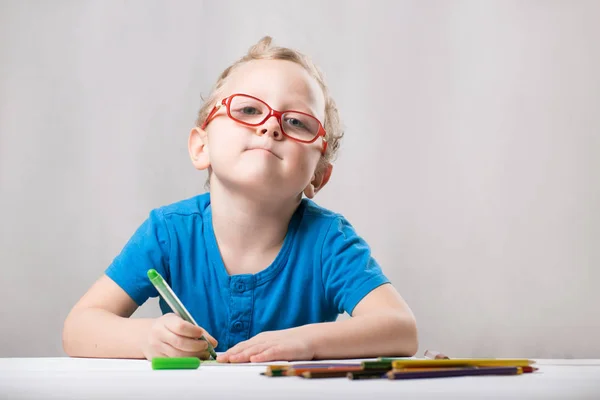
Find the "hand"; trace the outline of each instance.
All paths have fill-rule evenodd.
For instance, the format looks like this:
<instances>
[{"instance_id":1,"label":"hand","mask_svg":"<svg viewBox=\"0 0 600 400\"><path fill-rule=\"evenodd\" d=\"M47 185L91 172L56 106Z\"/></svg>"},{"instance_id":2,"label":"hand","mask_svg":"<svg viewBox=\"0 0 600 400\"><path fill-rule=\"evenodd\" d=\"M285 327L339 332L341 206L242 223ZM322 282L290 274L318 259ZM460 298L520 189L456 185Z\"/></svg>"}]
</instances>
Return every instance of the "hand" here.
<instances>
[{"instance_id":1,"label":"hand","mask_svg":"<svg viewBox=\"0 0 600 400\"><path fill-rule=\"evenodd\" d=\"M239 343L217 358L218 362L229 362L233 363L256 362L279 361L287 360L291 361L296 360L309 360L313 359L315 354L314 345L310 337L306 335L306 331L302 327L284 330L263 332L246 341Z\"/></svg>"},{"instance_id":2,"label":"hand","mask_svg":"<svg viewBox=\"0 0 600 400\"><path fill-rule=\"evenodd\" d=\"M155 320L150 329L142 344L142 350L145 357L150 360L154 357L196 357L207 360L210 356L208 352L208 346L205 340L197 340L203 335L216 347L218 342L202 328L184 320L178 316L172 313L168 313Z\"/></svg>"}]
</instances>

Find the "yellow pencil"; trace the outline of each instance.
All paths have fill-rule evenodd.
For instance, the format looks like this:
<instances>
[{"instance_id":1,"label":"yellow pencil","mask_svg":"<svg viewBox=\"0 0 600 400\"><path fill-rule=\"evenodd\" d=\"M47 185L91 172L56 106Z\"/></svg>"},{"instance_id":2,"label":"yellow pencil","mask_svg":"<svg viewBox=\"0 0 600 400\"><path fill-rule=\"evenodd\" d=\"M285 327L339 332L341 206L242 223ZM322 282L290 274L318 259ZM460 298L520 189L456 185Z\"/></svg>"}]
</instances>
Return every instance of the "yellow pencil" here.
<instances>
[{"instance_id":1,"label":"yellow pencil","mask_svg":"<svg viewBox=\"0 0 600 400\"><path fill-rule=\"evenodd\" d=\"M535 363L535 360L523 359L491 359L482 358L478 359L429 359L425 360L419 359L396 360L392 362L393 369L436 367L476 367L509 366L518 367L529 366Z\"/></svg>"}]
</instances>

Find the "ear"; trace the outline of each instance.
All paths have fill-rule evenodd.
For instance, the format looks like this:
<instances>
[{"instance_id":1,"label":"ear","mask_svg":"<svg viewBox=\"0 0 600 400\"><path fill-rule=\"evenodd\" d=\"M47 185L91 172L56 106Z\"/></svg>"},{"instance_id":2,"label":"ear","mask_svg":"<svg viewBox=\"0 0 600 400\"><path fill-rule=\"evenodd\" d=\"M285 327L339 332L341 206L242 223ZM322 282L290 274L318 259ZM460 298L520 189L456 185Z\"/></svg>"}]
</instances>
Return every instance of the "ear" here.
<instances>
[{"instance_id":1,"label":"ear","mask_svg":"<svg viewBox=\"0 0 600 400\"><path fill-rule=\"evenodd\" d=\"M210 162L207 139L207 133L202 129L198 127L194 127L190 132L188 143L188 148L192 163L196 169L203 170L210 167Z\"/></svg>"},{"instance_id":2,"label":"ear","mask_svg":"<svg viewBox=\"0 0 600 400\"><path fill-rule=\"evenodd\" d=\"M312 180L309 184L304 190L305 197L312 199L316 194L320 190L326 185L329 180L331 176L333 167L330 163L326 163L324 167L318 167L314 175Z\"/></svg>"}]
</instances>

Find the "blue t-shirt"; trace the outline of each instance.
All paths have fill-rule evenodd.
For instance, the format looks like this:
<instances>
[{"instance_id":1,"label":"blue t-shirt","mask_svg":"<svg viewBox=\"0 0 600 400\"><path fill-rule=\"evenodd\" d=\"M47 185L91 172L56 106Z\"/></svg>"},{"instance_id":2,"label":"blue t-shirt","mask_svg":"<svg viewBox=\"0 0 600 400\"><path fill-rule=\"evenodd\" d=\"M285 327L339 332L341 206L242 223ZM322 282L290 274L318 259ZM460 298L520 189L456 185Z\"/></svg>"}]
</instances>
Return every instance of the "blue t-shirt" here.
<instances>
[{"instance_id":1,"label":"blue t-shirt","mask_svg":"<svg viewBox=\"0 0 600 400\"><path fill-rule=\"evenodd\" d=\"M163 276L197 322L218 341L217 351L223 351L264 331L285 329L312 323L334 321L341 312L350 314L362 298L375 288L389 281L371 254L369 247L344 217L320 207L310 200L304 198L291 218L283 245L274 261L265 269L255 274L229 275L222 261L213 229L209 192L195 197L152 210L147 220L141 225L105 272L114 281L139 305L158 294L146 275L149 268L154 268ZM172 312L162 298L159 303L163 313Z\"/></svg>"}]
</instances>

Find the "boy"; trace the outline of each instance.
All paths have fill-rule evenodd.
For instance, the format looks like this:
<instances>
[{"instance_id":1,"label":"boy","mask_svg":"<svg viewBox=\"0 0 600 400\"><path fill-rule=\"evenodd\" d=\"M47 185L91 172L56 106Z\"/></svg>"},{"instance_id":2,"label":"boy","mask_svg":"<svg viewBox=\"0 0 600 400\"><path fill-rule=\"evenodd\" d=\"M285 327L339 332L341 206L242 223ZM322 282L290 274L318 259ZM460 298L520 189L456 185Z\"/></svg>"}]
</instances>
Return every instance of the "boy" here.
<instances>
[{"instance_id":1,"label":"boy","mask_svg":"<svg viewBox=\"0 0 600 400\"><path fill-rule=\"evenodd\" d=\"M189 356L208 358L206 341L197 340L202 334L216 347L221 362L252 362L392 356L412 356L418 348L414 315L371 256L369 247L343 217L320 207L310 200L326 185L332 173L331 163L342 135L337 110L319 71L306 56L290 49L271 46L271 38L265 37L249 50L248 54L222 73L190 133L188 147L194 168L209 171L209 193L153 210L106 271L74 307L65 321L63 336L64 350L71 356L151 359L158 356ZM152 267L163 275L201 327L183 321L160 299L163 316L156 319L128 318L141 303L158 295L145 274ZM351 319L335 322L338 313L349 312Z\"/></svg>"}]
</instances>

